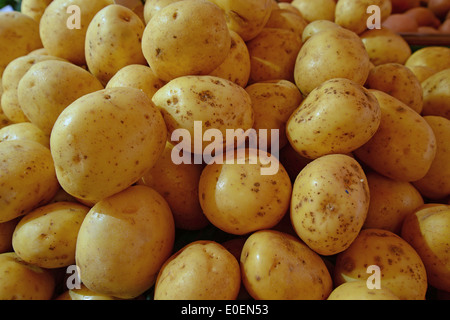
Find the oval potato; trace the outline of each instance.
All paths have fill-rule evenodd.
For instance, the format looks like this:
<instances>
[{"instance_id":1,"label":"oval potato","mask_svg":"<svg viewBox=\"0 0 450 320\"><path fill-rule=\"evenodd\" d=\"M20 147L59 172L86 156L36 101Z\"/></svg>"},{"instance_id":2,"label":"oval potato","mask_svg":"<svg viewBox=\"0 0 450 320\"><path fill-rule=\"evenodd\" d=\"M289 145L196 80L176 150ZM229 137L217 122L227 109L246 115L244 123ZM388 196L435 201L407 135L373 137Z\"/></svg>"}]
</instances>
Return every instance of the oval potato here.
<instances>
[{"instance_id":1,"label":"oval potato","mask_svg":"<svg viewBox=\"0 0 450 320\"><path fill-rule=\"evenodd\" d=\"M23 140L30 140L35 141L39 143L48 148L50 147L50 139L49 135L45 134L42 130L35 125L29 122L23 122L21 123L14 123L0 129L0 142L4 141Z\"/></svg>"},{"instance_id":2,"label":"oval potato","mask_svg":"<svg viewBox=\"0 0 450 320\"><path fill-rule=\"evenodd\" d=\"M442 46L428 46L420 49L416 51L409 57L405 63L405 66L409 67L414 66L426 66L431 68L439 72L450 68L450 48Z\"/></svg>"},{"instance_id":3,"label":"oval potato","mask_svg":"<svg viewBox=\"0 0 450 320\"><path fill-rule=\"evenodd\" d=\"M423 109L422 113L425 117L431 115L444 117L450 120L450 66L449 68L438 72L432 75L423 82L422 81L423 97Z\"/></svg>"},{"instance_id":4,"label":"oval potato","mask_svg":"<svg viewBox=\"0 0 450 320\"><path fill-rule=\"evenodd\" d=\"M317 20L324 20L335 21L336 0L317 0L313 1L305 0L292 0L291 5L298 9L302 16L306 21L310 23Z\"/></svg>"}]
</instances>

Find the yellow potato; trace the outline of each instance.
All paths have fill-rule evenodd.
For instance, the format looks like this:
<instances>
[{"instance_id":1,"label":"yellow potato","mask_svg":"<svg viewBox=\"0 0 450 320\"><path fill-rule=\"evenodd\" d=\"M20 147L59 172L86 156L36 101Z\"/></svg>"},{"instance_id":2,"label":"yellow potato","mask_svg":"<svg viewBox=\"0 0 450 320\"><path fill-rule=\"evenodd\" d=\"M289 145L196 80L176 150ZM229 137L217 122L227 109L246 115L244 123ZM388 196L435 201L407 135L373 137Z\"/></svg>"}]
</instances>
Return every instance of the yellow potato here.
<instances>
[{"instance_id":1,"label":"yellow potato","mask_svg":"<svg viewBox=\"0 0 450 320\"><path fill-rule=\"evenodd\" d=\"M272 11L269 19L265 25L265 28L280 28L289 30L293 32L297 35L301 37L305 28L309 23L303 18L301 14L297 14L291 10L287 9L278 8L273 10Z\"/></svg>"},{"instance_id":2,"label":"yellow potato","mask_svg":"<svg viewBox=\"0 0 450 320\"><path fill-rule=\"evenodd\" d=\"M17 225L13 234L12 243L15 253L23 260L28 263L44 268L56 268L65 267L75 263L75 250L79 228L90 208L75 202L57 202L37 208L23 217Z\"/></svg>"},{"instance_id":3,"label":"yellow potato","mask_svg":"<svg viewBox=\"0 0 450 320\"><path fill-rule=\"evenodd\" d=\"M0 300L50 300L55 290L55 280L52 274L47 270L31 264L29 264L20 259L14 252L8 252L0 254L0 283L2 284L0 287Z\"/></svg>"},{"instance_id":4,"label":"yellow potato","mask_svg":"<svg viewBox=\"0 0 450 320\"><path fill-rule=\"evenodd\" d=\"M328 154L337 153L348 153L358 148L367 142L375 133L380 125L381 115L380 107L374 95L369 92L363 86L345 78L339 78L326 81L317 87L305 98L300 106L292 113L287 122L286 133L290 143L295 150L303 156L312 159Z\"/></svg>"},{"instance_id":5,"label":"yellow potato","mask_svg":"<svg viewBox=\"0 0 450 320\"><path fill-rule=\"evenodd\" d=\"M76 263L80 270L80 277L85 286L95 292L124 299L135 298L153 286L159 270L164 262L170 255L173 248L175 232L174 222L169 206L162 196L150 187L142 186L134 186L98 202L90 209L83 222L79 231L76 246Z\"/></svg>"},{"instance_id":6,"label":"yellow potato","mask_svg":"<svg viewBox=\"0 0 450 320\"><path fill-rule=\"evenodd\" d=\"M346 282L342 284L335 288L330 294L327 300L400 300L397 296L393 294L391 290L384 288L376 289L378 288L370 289L368 287L366 281L357 280L357 281Z\"/></svg>"},{"instance_id":7,"label":"yellow potato","mask_svg":"<svg viewBox=\"0 0 450 320\"><path fill-rule=\"evenodd\" d=\"M294 182L290 207L290 215L292 224L299 237L313 250L322 255L332 255L343 251L349 247L360 231L366 218L369 206L370 194L366 176L358 162L350 156L340 154L321 156L310 163L302 169Z\"/></svg>"},{"instance_id":8,"label":"yellow potato","mask_svg":"<svg viewBox=\"0 0 450 320\"><path fill-rule=\"evenodd\" d=\"M0 254L2 253L9 252L13 251L12 242L12 237L15 228L20 219L21 218L17 218L15 219L0 223Z\"/></svg>"},{"instance_id":9,"label":"yellow potato","mask_svg":"<svg viewBox=\"0 0 450 320\"><path fill-rule=\"evenodd\" d=\"M359 35L367 51L371 61L375 66L387 63L395 63L404 64L411 55L411 48L406 40L398 34L386 28L376 29L368 30Z\"/></svg>"},{"instance_id":10,"label":"yellow potato","mask_svg":"<svg viewBox=\"0 0 450 320\"><path fill-rule=\"evenodd\" d=\"M422 114L425 116L429 115L440 116L444 117L450 120L450 67L442 71L436 73L431 76L422 83L423 93L423 109Z\"/></svg>"},{"instance_id":11,"label":"yellow potato","mask_svg":"<svg viewBox=\"0 0 450 320\"><path fill-rule=\"evenodd\" d=\"M163 8L168 5L172 3L180 1L181 0L146 0L144 6L144 12L143 12L145 24L147 24L153 16Z\"/></svg>"},{"instance_id":12,"label":"yellow potato","mask_svg":"<svg viewBox=\"0 0 450 320\"><path fill-rule=\"evenodd\" d=\"M85 46L86 32L89 25L96 13L106 6L114 3L113 0L98 0L94 1L88 0L53 0L48 6L41 17L39 29L40 36L44 47L50 55L61 57L77 65L81 66L86 64L85 51ZM67 9L72 6L77 6L80 11L72 11ZM79 29L76 23L79 22Z\"/></svg>"},{"instance_id":13,"label":"yellow potato","mask_svg":"<svg viewBox=\"0 0 450 320\"><path fill-rule=\"evenodd\" d=\"M62 112L55 123L50 138L50 145L58 179L63 189L74 197L90 202L95 202L125 189L137 181L148 170L153 166L164 149L167 133L163 118L146 94L138 89L130 87L117 87L97 91L83 96L72 103Z\"/></svg>"},{"instance_id":14,"label":"yellow potato","mask_svg":"<svg viewBox=\"0 0 450 320\"><path fill-rule=\"evenodd\" d=\"M341 27L334 22L329 20L316 20L314 21L309 23L304 29L302 33L302 41L305 42L312 36L328 28L339 28Z\"/></svg>"},{"instance_id":15,"label":"yellow potato","mask_svg":"<svg viewBox=\"0 0 450 320\"><path fill-rule=\"evenodd\" d=\"M420 257L410 244L395 234L387 230L375 229L364 229L358 236L347 250L338 254L336 258L336 262L334 274L334 285L338 286L346 282L358 280L370 281L369 277L379 277L379 285L383 288L387 288L401 300L424 300L427 289L427 277L424 265ZM369 266L379 267L379 274L370 271Z\"/></svg>"},{"instance_id":16,"label":"yellow potato","mask_svg":"<svg viewBox=\"0 0 450 320\"><path fill-rule=\"evenodd\" d=\"M37 207L42 205L51 200L58 190L59 186L55 173L55 169L49 149L37 142L26 140L16 140L14 141L6 141L0 142L0 192L1 196L0 201L0 222L5 222L26 214Z\"/></svg>"},{"instance_id":17,"label":"yellow potato","mask_svg":"<svg viewBox=\"0 0 450 320\"><path fill-rule=\"evenodd\" d=\"M362 146L353 152L357 158L377 172L395 180L411 182L423 178L429 169L434 159L436 152L436 138L431 128L425 120L415 111L397 99L381 91L371 89L370 91L375 95L381 108L381 122L378 130L372 138Z\"/></svg>"},{"instance_id":18,"label":"yellow potato","mask_svg":"<svg viewBox=\"0 0 450 320\"><path fill-rule=\"evenodd\" d=\"M280 9L287 10L296 14L302 17L303 18L301 13L297 8L293 6L291 2L277 2L278 8ZM273 11L275 10L277 9L273 9Z\"/></svg>"},{"instance_id":19,"label":"yellow potato","mask_svg":"<svg viewBox=\"0 0 450 320\"><path fill-rule=\"evenodd\" d=\"M35 141L39 143L48 148L50 147L50 137L35 125L29 122L25 122L21 123L14 123L0 129L0 142L4 141L21 140L30 140Z\"/></svg>"},{"instance_id":20,"label":"yellow potato","mask_svg":"<svg viewBox=\"0 0 450 320\"><path fill-rule=\"evenodd\" d=\"M224 62L230 50L231 38L226 22L224 14L219 7L206 0L191 0L189 1L179 1L166 6L159 11L148 23L145 28L142 41L142 50L145 58L157 77L166 82L181 76L192 75L207 75Z\"/></svg>"},{"instance_id":21,"label":"yellow potato","mask_svg":"<svg viewBox=\"0 0 450 320\"><path fill-rule=\"evenodd\" d=\"M450 205L441 205L418 208L415 212L407 216L403 224L401 235L417 252L421 258L426 268L428 283L432 286L438 289L450 292L450 245L448 240L448 236L450 231Z\"/></svg>"},{"instance_id":22,"label":"yellow potato","mask_svg":"<svg viewBox=\"0 0 450 320\"><path fill-rule=\"evenodd\" d=\"M114 3L120 5L124 6L128 8L134 12L140 19L145 25L144 10L144 1L138 0L114 0Z\"/></svg>"},{"instance_id":23,"label":"yellow potato","mask_svg":"<svg viewBox=\"0 0 450 320\"><path fill-rule=\"evenodd\" d=\"M107 295L95 292L87 288L84 284L80 284L80 288L78 290L77 288L71 289L65 291L55 298L55 300L119 300L119 299L112 296Z\"/></svg>"},{"instance_id":24,"label":"yellow potato","mask_svg":"<svg viewBox=\"0 0 450 320\"><path fill-rule=\"evenodd\" d=\"M409 57L405 63L405 66L409 67L414 66L426 66L431 68L439 72L450 68L450 48L442 46L427 46L416 51Z\"/></svg>"},{"instance_id":25,"label":"yellow potato","mask_svg":"<svg viewBox=\"0 0 450 320\"><path fill-rule=\"evenodd\" d=\"M436 69L435 71L433 68L426 66L417 65L415 66L406 67L408 68L413 72L419 81L421 83L436 73Z\"/></svg>"},{"instance_id":26,"label":"yellow potato","mask_svg":"<svg viewBox=\"0 0 450 320\"><path fill-rule=\"evenodd\" d=\"M336 1L334 0L317 0L313 1L307 0L294 0L290 3L299 10L303 17L307 22L312 22L318 20L325 20L334 21L335 17Z\"/></svg>"},{"instance_id":27,"label":"yellow potato","mask_svg":"<svg viewBox=\"0 0 450 320\"><path fill-rule=\"evenodd\" d=\"M130 9L118 4L107 6L99 11L93 18L88 27L86 33L85 54L87 66L90 72L99 79L102 84L106 85L113 75L122 68L131 64L138 64L145 65L146 61L142 52L141 43L145 26L139 16Z\"/></svg>"},{"instance_id":28,"label":"yellow potato","mask_svg":"<svg viewBox=\"0 0 450 320\"><path fill-rule=\"evenodd\" d=\"M387 230L399 234L401 229L402 224L405 217L424 204L424 200L419 192L411 183L402 181L397 181L379 174L373 171L368 171L366 174L370 192L370 203L366 219L362 228L374 228Z\"/></svg>"},{"instance_id":29,"label":"yellow potato","mask_svg":"<svg viewBox=\"0 0 450 320\"><path fill-rule=\"evenodd\" d=\"M243 283L250 294L255 300L326 300L332 289L332 281L331 276L320 256L295 237L284 233L272 230L261 230L250 235L245 242L240 259Z\"/></svg>"},{"instance_id":30,"label":"yellow potato","mask_svg":"<svg viewBox=\"0 0 450 320\"><path fill-rule=\"evenodd\" d=\"M423 107L423 90L420 82L413 72L408 68L403 65L396 63L388 63L386 64L378 65L371 69L367 80L365 86L370 89L376 89L385 92L401 101L421 115Z\"/></svg>"},{"instance_id":31,"label":"yellow potato","mask_svg":"<svg viewBox=\"0 0 450 320\"><path fill-rule=\"evenodd\" d=\"M161 268L155 285L154 300L235 300L240 290L241 278L239 264L235 257L226 249L221 245L215 241L199 240L188 244L170 257Z\"/></svg>"},{"instance_id":32,"label":"yellow potato","mask_svg":"<svg viewBox=\"0 0 450 320\"><path fill-rule=\"evenodd\" d=\"M341 28L328 28L321 32L317 33L304 43L298 55L295 66L294 72L295 82L305 97L315 88L326 81L335 78L345 78L362 85L364 84L369 73L370 62L369 57L360 38L354 32Z\"/></svg>"},{"instance_id":33,"label":"yellow potato","mask_svg":"<svg viewBox=\"0 0 450 320\"><path fill-rule=\"evenodd\" d=\"M446 118L438 116L424 116L425 121L430 125L435 135L437 147L436 154L430 168L423 178L413 183L415 187L419 190L422 195L430 199L442 199L450 195L450 120Z\"/></svg>"},{"instance_id":34,"label":"yellow potato","mask_svg":"<svg viewBox=\"0 0 450 320\"><path fill-rule=\"evenodd\" d=\"M46 134L50 135L55 122L62 111L73 102L77 99L89 93L103 89L103 87L99 80L86 70L72 63L66 61L50 60L46 60L33 65L23 76L18 85L17 90L18 102L23 112L30 121L38 127Z\"/></svg>"},{"instance_id":35,"label":"yellow potato","mask_svg":"<svg viewBox=\"0 0 450 320\"><path fill-rule=\"evenodd\" d=\"M21 7L20 12L21 12L29 16L38 22L40 22L40 20L44 12L47 7L53 0L22 0L21 3Z\"/></svg>"}]
</instances>

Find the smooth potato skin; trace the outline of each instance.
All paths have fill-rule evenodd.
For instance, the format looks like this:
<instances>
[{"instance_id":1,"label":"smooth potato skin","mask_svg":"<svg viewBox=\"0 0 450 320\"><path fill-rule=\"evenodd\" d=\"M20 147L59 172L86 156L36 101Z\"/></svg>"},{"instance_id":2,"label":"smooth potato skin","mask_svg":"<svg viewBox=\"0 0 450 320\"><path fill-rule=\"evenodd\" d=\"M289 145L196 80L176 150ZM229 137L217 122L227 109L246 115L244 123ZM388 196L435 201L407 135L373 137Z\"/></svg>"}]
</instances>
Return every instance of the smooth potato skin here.
<instances>
[{"instance_id":1,"label":"smooth potato skin","mask_svg":"<svg viewBox=\"0 0 450 320\"><path fill-rule=\"evenodd\" d=\"M21 7L20 12L21 12L29 16L38 22L40 22L40 20L44 12L47 7L53 0L22 0L21 3Z\"/></svg>"},{"instance_id":2,"label":"smooth potato skin","mask_svg":"<svg viewBox=\"0 0 450 320\"><path fill-rule=\"evenodd\" d=\"M327 300L400 300L397 296L392 293L389 289L381 287L382 288L368 289L366 281L360 281L356 281L346 282L333 289L333 290L328 297Z\"/></svg>"},{"instance_id":3,"label":"smooth potato skin","mask_svg":"<svg viewBox=\"0 0 450 320\"><path fill-rule=\"evenodd\" d=\"M450 66L449 68L438 72L432 75L423 82L422 81L423 96L423 108L422 115L427 116L431 115L444 117L450 120L450 95L449 91L450 85Z\"/></svg>"},{"instance_id":4,"label":"smooth potato skin","mask_svg":"<svg viewBox=\"0 0 450 320\"><path fill-rule=\"evenodd\" d=\"M0 129L0 142L4 141L19 140L30 140L35 141L39 143L48 148L50 147L50 137L35 125L29 122L25 122L21 123L14 123Z\"/></svg>"},{"instance_id":5,"label":"smooth potato skin","mask_svg":"<svg viewBox=\"0 0 450 320\"><path fill-rule=\"evenodd\" d=\"M335 21L336 2L333 0L317 0L313 1L305 0L293 0L291 3L294 8L297 8L306 21L310 23L319 20Z\"/></svg>"},{"instance_id":6,"label":"smooth potato skin","mask_svg":"<svg viewBox=\"0 0 450 320\"><path fill-rule=\"evenodd\" d=\"M405 63L405 67L416 66L426 66L430 67L438 72L442 71L446 69L450 68L450 48L442 46L428 46L416 51L409 57Z\"/></svg>"}]
</instances>

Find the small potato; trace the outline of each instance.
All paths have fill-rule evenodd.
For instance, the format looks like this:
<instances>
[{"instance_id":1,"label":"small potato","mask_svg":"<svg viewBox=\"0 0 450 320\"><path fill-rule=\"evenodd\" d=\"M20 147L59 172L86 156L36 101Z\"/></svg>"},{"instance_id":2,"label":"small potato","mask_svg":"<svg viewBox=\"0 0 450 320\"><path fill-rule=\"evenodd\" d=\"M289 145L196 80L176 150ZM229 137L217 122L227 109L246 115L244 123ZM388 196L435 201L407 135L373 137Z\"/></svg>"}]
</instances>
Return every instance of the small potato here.
<instances>
[{"instance_id":1,"label":"small potato","mask_svg":"<svg viewBox=\"0 0 450 320\"><path fill-rule=\"evenodd\" d=\"M32 210L50 201L57 191L59 187L56 177L54 164L49 149L38 142L26 140L0 141L0 192L1 196L0 201L0 222L5 222L26 214Z\"/></svg>"},{"instance_id":2,"label":"small potato","mask_svg":"<svg viewBox=\"0 0 450 320\"><path fill-rule=\"evenodd\" d=\"M72 103L62 112L55 123L50 138L50 146L56 169L56 173L61 186L67 192L77 198L94 203L125 189L137 181L147 171L154 165L164 149L167 137L167 130L161 115L148 96L140 90L132 87L117 87L97 91L83 96Z\"/></svg>"},{"instance_id":3,"label":"small potato","mask_svg":"<svg viewBox=\"0 0 450 320\"><path fill-rule=\"evenodd\" d=\"M423 109L422 114L425 116L431 115L444 117L450 120L450 67L442 71L438 72L431 76L422 83L423 93Z\"/></svg>"},{"instance_id":4,"label":"small potato","mask_svg":"<svg viewBox=\"0 0 450 320\"><path fill-rule=\"evenodd\" d=\"M379 283L382 288L387 288L401 300L424 300L427 289L427 276L425 267L420 257L411 245L399 236L387 230L375 229L366 229L361 231L358 236L347 250L338 254L336 258L336 263L333 277L335 287L347 282L358 280L362 280L366 281L370 276L379 276ZM381 270L378 275L367 271L369 266L379 267Z\"/></svg>"},{"instance_id":5,"label":"small potato","mask_svg":"<svg viewBox=\"0 0 450 320\"><path fill-rule=\"evenodd\" d=\"M150 187L142 186L134 186L98 202L90 209L83 222L79 231L76 246L76 263L80 270L79 274L82 282L89 289L95 292L124 299L135 298L154 285L159 270L164 262L170 255L173 248L175 233L174 221L169 206L163 197Z\"/></svg>"},{"instance_id":6,"label":"small potato","mask_svg":"<svg viewBox=\"0 0 450 320\"><path fill-rule=\"evenodd\" d=\"M55 122L62 111L73 102L77 99L89 93L104 89L99 80L90 73L81 67L67 61L51 60L45 60L37 63L30 68L21 79L18 85L17 90L18 101L21 108L26 117L46 134L50 135Z\"/></svg>"},{"instance_id":7,"label":"small potato","mask_svg":"<svg viewBox=\"0 0 450 320\"><path fill-rule=\"evenodd\" d=\"M21 12L29 16L38 22L40 22L40 20L44 12L47 7L53 0L22 0L21 3L21 8L20 12Z\"/></svg>"},{"instance_id":8,"label":"small potato","mask_svg":"<svg viewBox=\"0 0 450 320\"><path fill-rule=\"evenodd\" d=\"M418 65L422 66L426 66L431 68L439 72L450 68L450 48L442 46L427 46L416 51L409 57L405 63L405 66L409 67Z\"/></svg>"},{"instance_id":9,"label":"small potato","mask_svg":"<svg viewBox=\"0 0 450 320\"><path fill-rule=\"evenodd\" d=\"M21 218L18 218L5 222L0 223L0 254L2 253L9 252L13 251L12 242L12 237L15 228L20 219Z\"/></svg>"},{"instance_id":10,"label":"small potato","mask_svg":"<svg viewBox=\"0 0 450 320\"><path fill-rule=\"evenodd\" d=\"M271 14L269 19L265 25L265 28L280 28L289 30L293 32L297 35L301 37L305 28L309 23L304 19L302 15L294 12L292 10L279 8L272 10Z\"/></svg>"},{"instance_id":11,"label":"small potato","mask_svg":"<svg viewBox=\"0 0 450 320\"><path fill-rule=\"evenodd\" d=\"M370 72L367 80L365 86L370 89L374 89L382 91L400 100L419 114L421 114L423 107L423 91L419 80L411 70L403 65L396 63L388 63L380 65L374 67Z\"/></svg>"},{"instance_id":12,"label":"small potato","mask_svg":"<svg viewBox=\"0 0 450 320\"><path fill-rule=\"evenodd\" d=\"M430 285L438 289L450 292L450 245L448 239L450 231L450 205L437 205L433 206L419 208L414 212L406 217L402 227L401 234L402 238L408 242L417 252L421 258L425 266L427 273L427 279Z\"/></svg>"},{"instance_id":13,"label":"small potato","mask_svg":"<svg viewBox=\"0 0 450 320\"><path fill-rule=\"evenodd\" d=\"M122 68L131 64L138 64L145 65L146 61L142 52L141 43L145 26L139 16L130 9L118 4L106 6L106 7L97 12L87 28L86 35L85 51L86 63L89 70L105 86L114 74Z\"/></svg>"},{"instance_id":14,"label":"small potato","mask_svg":"<svg viewBox=\"0 0 450 320\"><path fill-rule=\"evenodd\" d=\"M235 300L240 290L241 278L239 264L235 257L226 249L221 245L213 241L203 241L199 240L188 244L170 257L161 268L158 275L155 286L154 299L158 300Z\"/></svg>"},{"instance_id":15,"label":"small potato","mask_svg":"<svg viewBox=\"0 0 450 320\"><path fill-rule=\"evenodd\" d=\"M302 39L303 43L307 41L310 37L328 28L339 28L341 27L334 22L329 20L316 20L314 21L309 23L304 29L302 35Z\"/></svg>"},{"instance_id":16,"label":"small potato","mask_svg":"<svg viewBox=\"0 0 450 320\"><path fill-rule=\"evenodd\" d=\"M323 156L307 164L301 171L294 182L290 207L291 222L298 236L313 250L322 255L333 255L343 251L349 247L360 231L366 218L369 206L370 194L365 174L358 162L350 156L339 154Z\"/></svg>"},{"instance_id":17,"label":"small potato","mask_svg":"<svg viewBox=\"0 0 450 320\"><path fill-rule=\"evenodd\" d=\"M380 125L381 117L380 107L374 95L362 86L348 79L341 78L328 80L317 87L305 98L300 106L290 115L286 125L286 134L292 147L304 157L314 159L326 154L339 153L348 153L358 148L367 142L375 133Z\"/></svg>"},{"instance_id":18,"label":"small potato","mask_svg":"<svg viewBox=\"0 0 450 320\"><path fill-rule=\"evenodd\" d=\"M55 280L52 274L47 270L25 262L21 259L13 252L8 252L0 254L0 283L2 284L0 287L0 300L51 300L53 294L55 290Z\"/></svg>"},{"instance_id":19,"label":"small potato","mask_svg":"<svg viewBox=\"0 0 450 320\"><path fill-rule=\"evenodd\" d=\"M424 116L425 121L429 124L435 134L437 147L436 154L430 168L423 178L413 183L415 187L419 190L421 194L429 199L438 200L450 196L450 120L446 118L438 116Z\"/></svg>"},{"instance_id":20,"label":"small potato","mask_svg":"<svg viewBox=\"0 0 450 320\"><path fill-rule=\"evenodd\" d=\"M12 240L12 244L15 252L20 258L28 263L44 268L56 268L65 267L75 263L75 250L79 228L90 208L75 202L58 202L42 206L29 213L20 220L15 229Z\"/></svg>"},{"instance_id":21,"label":"small potato","mask_svg":"<svg viewBox=\"0 0 450 320\"><path fill-rule=\"evenodd\" d=\"M419 81L421 83L436 73L436 71L430 67L417 65L418 66L411 66L406 68L408 68L412 71Z\"/></svg>"},{"instance_id":22,"label":"small potato","mask_svg":"<svg viewBox=\"0 0 450 320\"><path fill-rule=\"evenodd\" d=\"M429 169L434 159L436 152L436 138L431 128L425 120L415 111L397 99L381 91L371 89L369 91L373 93L378 100L381 110L381 122L377 132L368 142L353 152L357 158L377 172L395 180L411 182L423 178Z\"/></svg>"},{"instance_id":23,"label":"small potato","mask_svg":"<svg viewBox=\"0 0 450 320\"><path fill-rule=\"evenodd\" d=\"M55 300L119 300L119 299L112 296L107 295L94 292L86 287L84 284L81 284L79 289L76 288L67 290L55 298Z\"/></svg>"},{"instance_id":24,"label":"small potato","mask_svg":"<svg viewBox=\"0 0 450 320\"><path fill-rule=\"evenodd\" d=\"M240 259L243 283L251 296L257 300L326 300L332 289L332 281L331 276L320 256L295 237L284 233L272 230L261 230L250 235L244 245Z\"/></svg>"},{"instance_id":25,"label":"small potato","mask_svg":"<svg viewBox=\"0 0 450 320\"><path fill-rule=\"evenodd\" d=\"M329 295L327 300L400 300L397 296L393 294L391 290L383 287L379 288L369 289L367 285L366 281L356 280L358 281L345 282L340 285L333 290Z\"/></svg>"},{"instance_id":26,"label":"small potato","mask_svg":"<svg viewBox=\"0 0 450 320\"><path fill-rule=\"evenodd\" d=\"M325 20L334 21L335 17L336 1L334 0L317 0L313 1L307 0L294 0L290 3L299 10L305 20L309 23L318 20Z\"/></svg>"},{"instance_id":27,"label":"small potato","mask_svg":"<svg viewBox=\"0 0 450 320\"><path fill-rule=\"evenodd\" d=\"M179 1L166 6L159 11L148 23L145 28L142 41L142 51L147 62L157 77L166 82L181 76L192 75L207 75L224 62L230 50L231 38L226 22L224 14L220 8L209 1L203 0L190 0L188 1Z\"/></svg>"},{"instance_id":28,"label":"small potato","mask_svg":"<svg viewBox=\"0 0 450 320\"><path fill-rule=\"evenodd\" d=\"M50 147L50 139L49 135L45 134L42 130L35 125L29 122L19 123L11 124L1 129L0 130L0 142L4 141L21 140L30 140L35 141L39 143L48 148Z\"/></svg>"}]
</instances>

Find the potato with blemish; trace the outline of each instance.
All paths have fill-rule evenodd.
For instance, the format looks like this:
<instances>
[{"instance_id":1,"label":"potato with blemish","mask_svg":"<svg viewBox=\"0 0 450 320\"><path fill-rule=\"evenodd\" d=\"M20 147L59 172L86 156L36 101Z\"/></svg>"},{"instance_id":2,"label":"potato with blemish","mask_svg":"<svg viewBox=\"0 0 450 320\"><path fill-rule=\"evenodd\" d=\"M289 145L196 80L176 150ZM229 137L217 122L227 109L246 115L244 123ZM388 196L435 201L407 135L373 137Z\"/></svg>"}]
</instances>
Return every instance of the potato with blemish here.
<instances>
[{"instance_id":1,"label":"potato with blemish","mask_svg":"<svg viewBox=\"0 0 450 320\"><path fill-rule=\"evenodd\" d=\"M393 179L410 182L423 178L429 169L434 159L436 152L436 138L429 124L424 120L422 116L399 100L382 91L370 89L370 92L374 94L378 101L381 109L381 120L379 128L373 137L361 147L353 151L354 155L361 161L374 170L381 174Z\"/></svg>"},{"instance_id":2,"label":"potato with blemish","mask_svg":"<svg viewBox=\"0 0 450 320\"><path fill-rule=\"evenodd\" d=\"M145 23L146 25L154 15L163 8L168 5L175 2L182 1L180 0L146 0L144 6L144 13L143 11Z\"/></svg>"},{"instance_id":3,"label":"potato with blemish","mask_svg":"<svg viewBox=\"0 0 450 320\"><path fill-rule=\"evenodd\" d=\"M373 273L367 273L368 266L376 266L381 269L380 278L380 286L388 289L401 300L424 300L428 285L426 270L421 258L411 245L399 236L387 230L375 229L364 229L358 236L347 250L338 254L336 258L336 263L333 278L335 287L347 282L358 280L362 280L366 281Z\"/></svg>"},{"instance_id":4,"label":"potato with blemish","mask_svg":"<svg viewBox=\"0 0 450 320\"><path fill-rule=\"evenodd\" d=\"M21 1L21 5L20 12L21 12L29 16L38 22L40 22L40 20L44 12L47 7L53 0L23 0Z\"/></svg>"},{"instance_id":5,"label":"potato with blemish","mask_svg":"<svg viewBox=\"0 0 450 320\"><path fill-rule=\"evenodd\" d=\"M423 106L422 115L427 116L441 116L446 118L450 120L450 66L449 68L436 73L431 76L422 83L423 95Z\"/></svg>"},{"instance_id":6,"label":"potato with blemish","mask_svg":"<svg viewBox=\"0 0 450 320\"><path fill-rule=\"evenodd\" d=\"M317 0L313 1L307 0L294 0L290 3L299 10L305 20L310 23L317 20L324 20L335 21L336 0Z\"/></svg>"},{"instance_id":7,"label":"potato with blemish","mask_svg":"<svg viewBox=\"0 0 450 320\"><path fill-rule=\"evenodd\" d=\"M439 72L444 70L450 68L450 48L443 46L427 46L416 51L409 57L405 63L405 67L416 66L426 66L431 68Z\"/></svg>"},{"instance_id":8,"label":"potato with blemish","mask_svg":"<svg viewBox=\"0 0 450 320\"><path fill-rule=\"evenodd\" d=\"M13 251L12 242L12 236L14 232L14 230L20 219L20 217L4 222L0 222L0 253L11 252Z\"/></svg>"},{"instance_id":9,"label":"potato with blemish","mask_svg":"<svg viewBox=\"0 0 450 320\"><path fill-rule=\"evenodd\" d=\"M431 67L416 65L418 66L410 66L406 68L408 68L412 71L419 81L421 83L427 79L431 76L435 74L437 72L432 68Z\"/></svg>"},{"instance_id":10,"label":"potato with blemish","mask_svg":"<svg viewBox=\"0 0 450 320\"><path fill-rule=\"evenodd\" d=\"M384 287L378 288L369 289L366 282L361 280L355 280L357 281L345 282L333 289L329 296L327 300L400 300L392 291Z\"/></svg>"},{"instance_id":11,"label":"potato with blemish","mask_svg":"<svg viewBox=\"0 0 450 320\"><path fill-rule=\"evenodd\" d=\"M366 218L369 206L370 194L365 173L357 161L349 156L341 154L323 156L309 163L302 169L294 182L290 207L290 215L292 224L297 234L311 249L322 255L333 255L343 251L349 247L360 231Z\"/></svg>"},{"instance_id":12,"label":"potato with blemish","mask_svg":"<svg viewBox=\"0 0 450 320\"><path fill-rule=\"evenodd\" d=\"M35 125L29 122L25 122L21 123L17 123L11 124L5 127L0 129L0 142L4 141L21 140L30 140L35 141L41 144L46 147L50 148L50 135L46 134L39 128Z\"/></svg>"}]
</instances>

